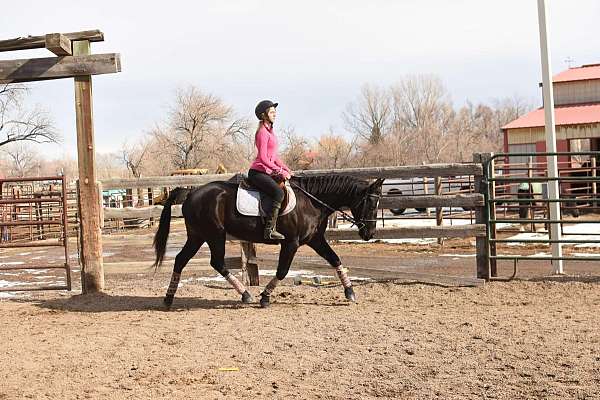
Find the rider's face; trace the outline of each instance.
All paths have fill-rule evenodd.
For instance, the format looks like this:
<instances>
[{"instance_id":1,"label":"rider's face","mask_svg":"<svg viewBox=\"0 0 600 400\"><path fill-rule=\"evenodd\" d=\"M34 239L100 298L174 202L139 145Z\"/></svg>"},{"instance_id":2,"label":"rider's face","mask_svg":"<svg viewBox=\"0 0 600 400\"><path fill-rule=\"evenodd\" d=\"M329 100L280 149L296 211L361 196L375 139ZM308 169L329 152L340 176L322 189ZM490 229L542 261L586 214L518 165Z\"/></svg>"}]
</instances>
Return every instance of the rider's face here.
<instances>
[{"instance_id":1,"label":"rider's face","mask_svg":"<svg viewBox=\"0 0 600 400\"><path fill-rule=\"evenodd\" d=\"M276 117L276 111L275 107L270 107L267 111L267 119L270 123L274 123L274 121Z\"/></svg>"}]
</instances>

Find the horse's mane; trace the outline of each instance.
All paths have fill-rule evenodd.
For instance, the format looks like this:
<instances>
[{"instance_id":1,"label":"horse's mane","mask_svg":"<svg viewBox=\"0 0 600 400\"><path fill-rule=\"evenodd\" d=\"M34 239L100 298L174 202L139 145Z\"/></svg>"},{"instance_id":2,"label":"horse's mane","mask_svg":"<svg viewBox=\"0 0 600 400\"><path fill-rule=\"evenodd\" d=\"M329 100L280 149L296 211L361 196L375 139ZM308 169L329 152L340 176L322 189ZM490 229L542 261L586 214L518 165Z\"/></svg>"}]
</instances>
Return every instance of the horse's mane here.
<instances>
[{"instance_id":1,"label":"horse's mane","mask_svg":"<svg viewBox=\"0 0 600 400\"><path fill-rule=\"evenodd\" d=\"M292 178L292 182L297 184L310 193L316 196L321 195L332 195L330 194L345 196L355 197L363 194L368 185L366 182L349 175L338 175L324 174L322 175L317 175L300 177L296 176Z\"/></svg>"}]
</instances>

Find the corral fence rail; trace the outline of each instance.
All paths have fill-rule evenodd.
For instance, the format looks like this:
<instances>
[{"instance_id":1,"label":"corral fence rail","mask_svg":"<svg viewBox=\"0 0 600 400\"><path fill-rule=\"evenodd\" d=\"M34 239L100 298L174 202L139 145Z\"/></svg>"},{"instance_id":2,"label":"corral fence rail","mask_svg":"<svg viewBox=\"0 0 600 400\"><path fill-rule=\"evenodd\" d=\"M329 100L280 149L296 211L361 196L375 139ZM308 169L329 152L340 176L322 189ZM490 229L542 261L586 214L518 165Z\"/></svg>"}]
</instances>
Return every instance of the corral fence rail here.
<instances>
[{"instance_id":1,"label":"corral fence rail","mask_svg":"<svg viewBox=\"0 0 600 400\"><path fill-rule=\"evenodd\" d=\"M549 254L516 254L505 246L524 244L549 245L556 243L581 246L587 244L600 247L600 240L590 237L593 235L600 236L600 232L589 232L565 228L581 224L600 224L598 216L598 179L597 162L600 158L600 152L594 151L580 152L495 153L485 155L483 164L485 175L485 208L487 239L490 264L490 279L499 279L497 272L497 260L506 260L513 261L513 278L517 273L518 262L533 260L548 260L552 263L559 260L568 261L600 261L600 254L571 254L558 257ZM538 235L534 238L521 236L501 237L501 233L509 232L520 226L520 231L529 230L536 233L538 224L543 224L546 235ZM558 160L558 178L548 177L546 156L556 156ZM553 181L558 182L559 189L558 198L550 200L546 186ZM548 208L551 203L560 203L560 219L551 220ZM560 224L561 239L551 238L549 224ZM524 163L509 163L512 157L528 160ZM518 214L507 212L507 210L518 211ZM499 249L499 245L504 245L503 250Z\"/></svg>"},{"instance_id":2,"label":"corral fence rail","mask_svg":"<svg viewBox=\"0 0 600 400\"><path fill-rule=\"evenodd\" d=\"M33 257L25 263L17 262L0 262L0 272L21 270L21 274L27 270L36 271L60 269L65 270L65 284L47 286L41 285L24 285L20 282L16 285L2 285L0 291L71 290L71 274L68 249L67 184L64 176L52 177L18 178L0 179L0 248L25 248L64 247L64 264L40 264L30 261L37 259Z\"/></svg>"}]
</instances>

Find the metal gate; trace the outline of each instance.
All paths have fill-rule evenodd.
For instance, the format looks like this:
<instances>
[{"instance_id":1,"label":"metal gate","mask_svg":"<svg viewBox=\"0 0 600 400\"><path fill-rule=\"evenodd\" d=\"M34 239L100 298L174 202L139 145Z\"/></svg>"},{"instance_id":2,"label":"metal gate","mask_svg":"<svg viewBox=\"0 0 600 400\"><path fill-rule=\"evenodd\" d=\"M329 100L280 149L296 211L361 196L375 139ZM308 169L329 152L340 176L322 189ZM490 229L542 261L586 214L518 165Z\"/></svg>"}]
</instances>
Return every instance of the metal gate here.
<instances>
[{"instance_id":1,"label":"metal gate","mask_svg":"<svg viewBox=\"0 0 600 400\"><path fill-rule=\"evenodd\" d=\"M0 262L0 272L19 270L30 270L38 272L45 270L61 269L65 271L65 284L51 285L24 285L0 287L0 291L65 290L71 290L71 272L69 263L67 225L67 205L66 182L64 175L57 177L47 177L0 179L0 249L20 248L64 247L64 264L39 264L30 261L36 259L32 256L28 263L6 263Z\"/></svg>"},{"instance_id":2,"label":"metal gate","mask_svg":"<svg viewBox=\"0 0 600 400\"><path fill-rule=\"evenodd\" d=\"M569 244L600 244L600 229L596 232L574 232L564 228L569 224L600 224L597 214L600 198L597 193L598 183L597 163L600 159L600 152L557 152L553 153L496 153L484 163L486 234L491 279L506 279L497 276L497 260L512 260L514 264L513 275L507 279L516 277L518 262L528 260L548 260L552 263L558 260L600 261L600 255L585 256L565 255L558 257L537 254L529 255L509 254L506 249L499 249L500 244L550 244L554 243ZM553 239L548 228L548 238L534 238L504 237L505 228L513 226L531 226L534 233L538 224L543 224L547 227L554 223L560 224L562 239ZM558 156L559 176L555 178L547 177L546 156ZM544 186L553 181L558 181L559 195L557 199L549 199ZM560 203L560 219L552 220L547 211L550 203ZM585 161L578 166L573 161L575 157ZM520 158L520 163L510 163L510 158ZM576 215L583 214L586 218L577 218Z\"/></svg>"}]
</instances>

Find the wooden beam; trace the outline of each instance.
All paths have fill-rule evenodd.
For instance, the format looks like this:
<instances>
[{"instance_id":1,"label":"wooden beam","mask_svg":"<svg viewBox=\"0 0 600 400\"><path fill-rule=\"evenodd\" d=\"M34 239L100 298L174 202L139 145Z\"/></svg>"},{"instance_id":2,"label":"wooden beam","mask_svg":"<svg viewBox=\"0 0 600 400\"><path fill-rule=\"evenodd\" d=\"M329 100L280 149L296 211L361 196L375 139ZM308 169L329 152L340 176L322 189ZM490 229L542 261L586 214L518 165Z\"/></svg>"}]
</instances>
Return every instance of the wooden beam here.
<instances>
[{"instance_id":1,"label":"wooden beam","mask_svg":"<svg viewBox=\"0 0 600 400\"><path fill-rule=\"evenodd\" d=\"M441 195L409 196L383 197L380 202L380 208L410 208L441 207L480 207L484 205L484 198L482 194L476 193L471 194Z\"/></svg>"},{"instance_id":2,"label":"wooden beam","mask_svg":"<svg viewBox=\"0 0 600 400\"><path fill-rule=\"evenodd\" d=\"M121 67L120 54L116 53L106 53L108 54L79 55L60 57L8 60L0 61L0 84L67 78L79 76L86 76L121 72Z\"/></svg>"},{"instance_id":3,"label":"wooden beam","mask_svg":"<svg viewBox=\"0 0 600 400\"><path fill-rule=\"evenodd\" d=\"M154 206L142 207L136 208L132 207L118 208L110 208L104 207L103 210L104 219L145 218L159 218L164 206L156 205ZM172 205L171 212L172 217L182 217L182 205Z\"/></svg>"},{"instance_id":4,"label":"wooden beam","mask_svg":"<svg viewBox=\"0 0 600 400\"><path fill-rule=\"evenodd\" d=\"M460 206L476 207L481 206L483 202L483 196L479 194L470 194L468 195L428 196L406 196L395 198L383 198L380 204L380 208L401 208L424 207L434 207L438 206L447 207L462 207ZM141 218L158 218L162 214L163 206L157 205L152 206L142 207L107 208L103 208L104 219ZM182 217L181 205L172 205L172 217ZM107 181L102 181L103 188Z\"/></svg>"},{"instance_id":5,"label":"wooden beam","mask_svg":"<svg viewBox=\"0 0 600 400\"><path fill-rule=\"evenodd\" d=\"M13 39L3 40L0 41L0 52L41 48L46 48L46 35L41 35L39 36L33 36L21 37ZM85 40L92 42L104 41L104 34L98 30L90 30L85 31L66 33L61 34L67 38L67 39L72 41Z\"/></svg>"},{"instance_id":6,"label":"wooden beam","mask_svg":"<svg viewBox=\"0 0 600 400\"><path fill-rule=\"evenodd\" d=\"M163 176L145 177L137 179L136 178L118 179L107 179L102 181L104 190L113 189L129 189L155 187L175 187L196 186L200 186L213 181L226 181L235 175L233 174L215 174L213 175L200 175L178 176Z\"/></svg>"},{"instance_id":7,"label":"wooden beam","mask_svg":"<svg viewBox=\"0 0 600 400\"><path fill-rule=\"evenodd\" d=\"M394 239L417 238L461 237L460 238L485 236L486 233L484 224L474 224L472 225L446 226L432 226L422 227L418 226L412 227L401 227L377 228L374 239ZM331 229L326 231L326 238L332 240L361 240L358 234L358 230L354 229Z\"/></svg>"},{"instance_id":8,"label":"wooden beam","mask_svg":"<svg viewBox=\"0 0 600 400\"><path fill-rule=\"evenodd\" d=\"M58 56L68 56L72 55L72 44L70 39L63 35L59 33L54 33L45 35L45 47L54 54Z\"/></svg>"},{"instance_id":9,"label":"wooden beam","mask_svg":"<svg viewBox=\"0 0 600 400\"><path fill-rule=\"evenodd\" d=\"M481 165L473 163L451 163L447 164L437 164L405 166L378 167L360 168L349 168L329 170L294 171L297 176L307 176L323 174L349 175L360 178L401 178L424 177L446 177L472 175L483 175L483 170Z\"/></svg>"},{"instance_id":10,"label":"wooden beam","mask_svg":"<svg viewBox=\"0 0 600 400\"><path fill-rule=\"evenodd\" d=\"M293 171L297 176L310 176L326 174L348 175L360 178L399 178L422 177L475 175L482 175L482 165L465 163L459 164L440 164L413 166L400 166L373 168L354 168L327 170ZM103 188L108 189L127 189L155 187L200 186L213 181L225 181L232 178L235 174L212 174L210 175L166 176L143 177L145 178L111 179L103 180Z\"/></svg>"},{"instance_id":11,"label":"wooden beam","mask_svg":"<svg viewBox=\"0 0 600 400\"><path fill-rule=\"evenodd\" d=\"M82 264L81 272L82 278L82 293L101 292L104 287L104 276L102 250L102 240L100 224L100 205L99 192L96 183L95 155L93 121L92 86L91 76L75 76L75 98L77 137L79 184L79 202ZM86 56L90 54L90 41L78 41L73 44L73 52L75 56Z\"/></svg>"}]
</instances>

